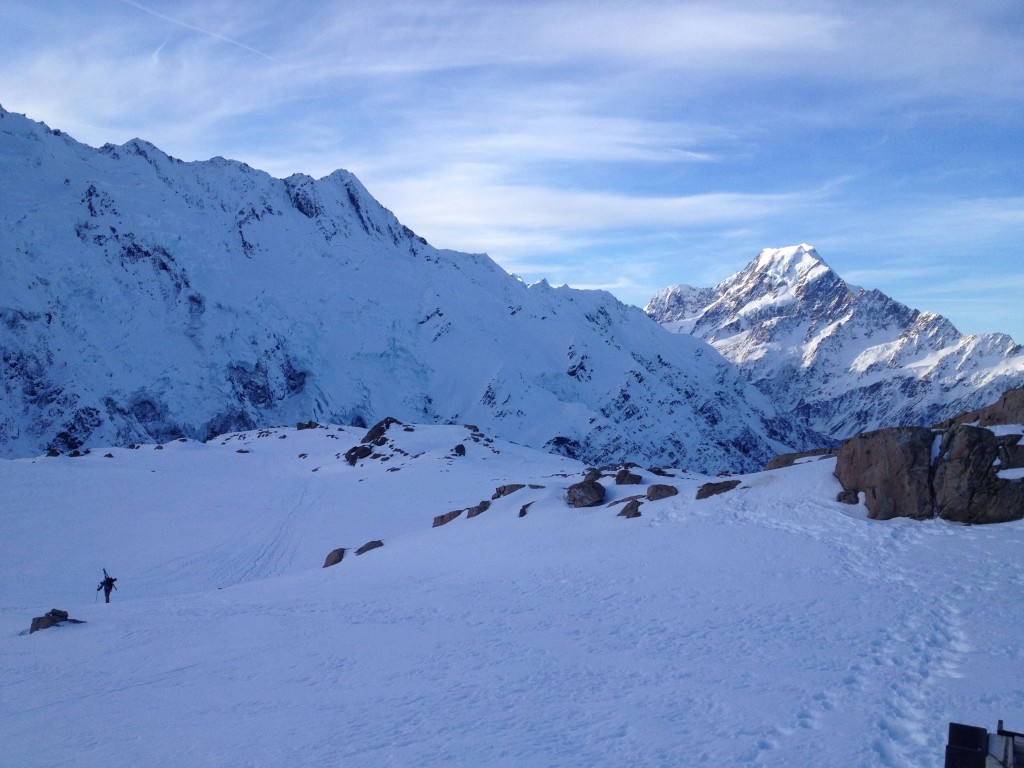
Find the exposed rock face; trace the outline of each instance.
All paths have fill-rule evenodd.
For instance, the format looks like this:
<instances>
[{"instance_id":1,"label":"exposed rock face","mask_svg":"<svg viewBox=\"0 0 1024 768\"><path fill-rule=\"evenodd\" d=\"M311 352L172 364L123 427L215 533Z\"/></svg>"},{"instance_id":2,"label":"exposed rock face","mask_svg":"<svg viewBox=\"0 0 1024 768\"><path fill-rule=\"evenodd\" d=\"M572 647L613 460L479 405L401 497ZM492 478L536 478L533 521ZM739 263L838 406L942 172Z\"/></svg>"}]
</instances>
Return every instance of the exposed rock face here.
<instances>
[{"instance_id":1,"label":"exposed rock face","mask_svg":"<svg viewBox=\"0 0 1024 768\"><path fill-rule=\"evenodd\" d=\"M595 479L586 479L578 483L571 485L567 490L567 499L570 505L577 508L597 506L603 502L605 497L605 488Z\"/></svg>"},{"instance_id":2,"label":"exposed rock face","mask_svg":"<svg viewBox=\"0 0 1024 768\"><path fill-rule=\"evenodd\" d=\"M652 484L647 489L646 496L649 501L655 501L670 497L678 494L678 489L674 486L666 484Z\"/></svg>"},{"instance_id":3,"label":"exposed rock face","mask_svg":"<svg viewBox=\"0 0 1024 768\"><path fill-rule=\"evenodd\" d=\"M345 459L352 467L360 460L368 457L373 453L373 449L368 445L361 445L350 448L345 454Z\"/></svg>"},{"instance_id":4,"label":"exposed rock face","mask_svg":"<svg viewBox=\"0 0 1024 768\"><path fill-rule=\"evenodd\" d=\"M492 496L492 500L496 500L522 489L526 484L516 483L499 486Z\"/></svg>"},{"instance_id":5,"label":"exposed rock face","mask_svg":"<svg viewBox=\"0 0 1024 768\"><path fill-rule=\"evenodd\" d=\"M630 499L623 507L621 511L616 515L629 519L635 518L641 516L640 507L641 502L637 499Z\"/></svg>"},{"instance_id":6,"label":"exposed rock face","mask_svg":"<svg viewBox=\"0 0 1024 768\"><path fill-rule=\"evenodd\" d=\"M467 509L467 518L472 518L486 511L490 506L490 501L484 500L478 504Z\"/></svg>"},{"instance_id":7,"label":"exposed rock face","mask_svg":"<svg viewBox=\"0 0 1024 768\"><path fill-rule=\"evenodd\" d=\"M627 468L623 468L616 473L615 480L616 485L632 485L639 484L643 481L640 475L630 472Z\"/></svg>"},{"instance_id":8,"label":"exposed rock face","mask_svg":"<svg viewBox=\"0 0 1024 768\"><path fill-rule=\"evenodd\" d=\"M912 427L888 429L859 435L844 442L838 452L835 474L845 488L836 500L856 504L860 492L865 493L865 503L872 518L885 519L901 516L923 520L937 516L950 521L972 524L1002 522L1024 518L1024 479L1012 475L1001 477L1000 472L1024 467L1024 448L1021 434L1006 432L999 434L985 428L964 423L958 418L940 437L932 430ZM984 418L1017 421L1022 414L1016 412L1018 394L1007 393L995 406L963 416L974 422ZM936 440L940 440L938 451L934 450Z\"/></svg>"},{"instance_id":9,"label":"exposed rock face","mask_svg":"<svg viewBox=\"0 0 1024 768\"><path fill-rule=\"evenodd\" d=\"M383 419L373 426L364 436L361 441L362 444L373 443L380 445L379 440L384 437L389 427L394 424L402 425L402 422L395 418L390 416Z\"/></svg>"},{"instance_id":10,"label":"exposed rock face","mask_svg":"<svg viewBox=\"0 0 1024 768\"><path fill-rule=\"evenodd\" d=\"M463 510L456 510L436 516L433 520L432 527L438 527L446 524L452 521L461 515Z\"/></svg>"},{"instance_id":11,"label":"exposed rock face","mask_svg":"<svg viewBox=\"0 0 1024 768\"><path fill-rule=\"evenodd\" d=\"M336 548L328 554L322 567L325 568L330 567L339 563L342 561L346 550L345 548Z\"/></svg>"},{"instance_id":12,"label":"exposed rock face","mask_svg":"<svg viewBox=\"0 0 1024 768\"><path fill-rule=\"evenodd\" d=\"M383 540L372 540L358 548L355 553L357 556L378 548L383 547Z\"/></svg>"},{"instance_id":13,"label":"exposed rock face","mask_svg":"<svg viewBox=\"0 0 1024 768\"><path fill-rule=\"evenodd\" d=\"M863 491L870 517L883 520L901 516L927 520L933 516L930 486L931 452L935 434L929 429L920 427L898 427L868 432L846 440L839 449L835 474L846 491L857 493Z\"/></svg>"},{"instance_id":14,"label":"exposed rock face","mask_svg":"<svg viewBox=\"0 0 1024 768\"><path fill-rule=\"evenodd\" d=\"M65 622L78 624L85 623L83 620L73 619L69 618L68 612L63 610L54 608L49 611L42 617L34 617L31 623L29 633L30 634L40 630L52 627Z\"/></svg>"},{"instance_id":15,"label":"exposed rock face","mask_svg":"<svg viewBox=\"0 0 1024 768\"><path fill-rule=\"evenodd\" d=\"M703 484L698 490L696 494L696 499L701 500L730 491L739 486L741 482L740 480L727 480L729 481L712 482Z\"/></svg>"},{"instance_id":16,"label":"exposed rock face","mask_svg":"<svg viewBox=\"0 0 1024 768\"><path fill-rule=\"evenodd\" d=\"M984 407L955 417L937 425L941 428L947 428L957 424L965 424L976 423L982 427L1011 424L1024 424L1024 386L1006 390L996 403Z\"/></svg>"},{"instance_id":17,"label":"exposed rock face","mask_svg":"<svg viewBox=\"0 0 1024 768\"><path fill-rule=\"evenodd\" d=\"M1006 448L1017 448L1018 435L1001 438L986 429L960 424L949 429L943 437L933 483L936 508L939 516L947 520L966 523L993 523L1021 519L1024 515L1024 481L1001 479L997 472L1006 465L995 461Z\"/></svg>"},{"instance_id":18,"label":"exposed rock face","mask_svg":"<svg viewBox=\"0 0 1024 768\"><path fill-rule=\"evenodd\" d=\"M817 457L823 457L835 455L838 450L835 448L819 448L806 451L782 454L775 457L764 466L764 472L791 466L801 459Z\"/></svg>"}]
</instances>

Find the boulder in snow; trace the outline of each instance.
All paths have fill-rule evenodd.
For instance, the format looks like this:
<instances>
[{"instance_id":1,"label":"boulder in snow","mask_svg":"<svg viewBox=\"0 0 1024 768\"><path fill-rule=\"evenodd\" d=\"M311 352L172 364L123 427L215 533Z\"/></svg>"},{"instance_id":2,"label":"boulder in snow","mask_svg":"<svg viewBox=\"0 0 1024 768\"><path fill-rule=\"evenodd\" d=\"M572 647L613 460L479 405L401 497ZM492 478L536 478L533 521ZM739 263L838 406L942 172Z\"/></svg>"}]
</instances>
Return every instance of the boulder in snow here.
<instances>
[{"instance_id":1,"label":"boulder in snow","mask_svg":"<svg viewBox=\"0 0 1024 768\"><path fill-rule=\"evenodd\" d=\"M667 484L652 484L647 489L646 496L649 501L655 501L670 497L678 494L678 490L675 486Z\"/></svg>"},{"instance_id":2,"label":"boulder in snow","mask_svg":"<svg viewBox=\"0 0 1024 768\"><path fill-rule=\"evenodd\" d=\"M856 493L863 491L870 518L883 520L899 516L925 520L933 516L930 488L931 453L934 436L932 430L921 427L899 427L878 430L857 435L843 442L837 454L837 465L834 473L846 491Z\"/></svg>"},{"instance_id":3,"label":"boulder in snow","mask_svg":"<svg viewBox=\"0 0 1024 768\"><path fill-rule=\"evenodd\" d=\"M711 482L703 484L698 490L696 494L696 499L701 500L730 491L739 486L741 481L737 480L725 480L727 481Z\"/></svg>"},{"instance_id":4,"label":"boulder in snow","mask_svg":"<svg viewBox=\"0 0 1024 768\"><path fill-rule=\"evenodd\" d=\"M42 617L34 617L31 622L29 634L33 633L37 631L55 626L65 622L77 624L86 623L82 620L69 618L68 612L63 610L54 608L49 611Z\"/></svg>"},{"instance_id":5,"label":"boulder in snow","mask_svg":"<svg viewBox=\"0 0 1024 768\"><path fill-rule=\"evenodd\" d=\"M590 479L589 474L587 479L572 485L567 490L567 499L570 505L577 508L590 507L596 506L602 503L605 497L605 488L595 479Z\"/></svg>"},{"instance_id":6,"label":"boulder in snow","mask_svg":"<svg viewBox=\"0 0 1024 768\"><path fill-rule=\"evenodd\" d=\"M342 561L346 550L345 548L336 548L328 554L322 567L325 568L330 567L339 563Z\"/></svg>"}]
</instances>

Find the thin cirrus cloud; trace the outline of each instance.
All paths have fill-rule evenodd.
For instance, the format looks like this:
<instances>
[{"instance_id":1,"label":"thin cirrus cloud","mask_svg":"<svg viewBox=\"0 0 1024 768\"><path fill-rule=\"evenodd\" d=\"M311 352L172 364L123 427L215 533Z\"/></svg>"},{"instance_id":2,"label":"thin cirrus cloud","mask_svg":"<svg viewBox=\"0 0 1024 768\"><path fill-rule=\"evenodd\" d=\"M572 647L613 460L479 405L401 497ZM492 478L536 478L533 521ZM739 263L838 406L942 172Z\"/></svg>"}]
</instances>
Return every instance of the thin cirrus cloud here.
<instances>
[{"instance_id":1,"label":"thin cirrus cloud","mask_svg":"<svg viewBox=\"0 0 1024 768\"><path fill-rule=\"evenodd\" d=\"M1020 274L1021 211L1024 117L1024 12L1017 0L955 2L798 0L701 2L644 0L631 4L562 0L310 3L132 0L87 5L61 0L45 4L4 3L0 10L0 102L95 145L142 137L186 161L226 155L283 177L298 171L320 177L341 166L354 172L400 219L438 246L489 252L503 265L527 278L610 288L622 299L639 305L667 283L711 283L742 267L760 248L812 241L836 270L869 287L919 296L929 282L971 268L970 243L984 243L988 265L1011 284ZM956 324L974 330L1007 330L1024 339L1024 318L1018 308L1002 312L1007 328L990 327L975 305ZM903 269L917 259L942 269L904 279ZM937 286L929 309L957 314L966 300L944 305Z\"/></svg>"}]
</instances>

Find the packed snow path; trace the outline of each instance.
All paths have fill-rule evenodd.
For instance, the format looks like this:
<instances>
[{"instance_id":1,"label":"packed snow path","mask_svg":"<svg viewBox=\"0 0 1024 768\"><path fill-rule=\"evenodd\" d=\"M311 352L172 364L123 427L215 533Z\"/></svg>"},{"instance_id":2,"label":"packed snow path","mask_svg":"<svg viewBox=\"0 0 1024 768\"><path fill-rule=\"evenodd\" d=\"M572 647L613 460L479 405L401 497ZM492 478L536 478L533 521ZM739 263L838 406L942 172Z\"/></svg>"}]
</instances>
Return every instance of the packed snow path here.
<instances>
[{"instance_id":1,"label":"packed snow path","mask_svg":"<svg viewBox=\"0 0 1024 768\"><path fill-rule=\"evenodd\" d=\"M319 765L341 761L362 766L681 766L686 765L941 766L948 721L1024 726L1024 648L1020 641L1024 523L968 528L935 521L868 521L838 503L830 459L742 477L742 488L698 502L693 496L706 477L681 473L666 479L641 470L644 482L672 482L680 495L642 505L640 519L616 518L617 506L575 510L564 504L564 490L584 469L574 462L503 443L472 439L463 427L391 428L385 457L349 466L342 454L362 436L353 429L268 430L205 445L178 443L65 458L0 462L5 499L0 517L0 740L4 764L23 766ZM537 484L498 499L480 516L430 528L434 515L475 504L508 482ZM30 618L59 607L88 622L25 635ZM376 538L386 546L321 570L327 551ZM110 605L94 601L93 590L104 566L120 579ZM610 501L639 492L606 480Z\"/></svg>"}]
</instances>

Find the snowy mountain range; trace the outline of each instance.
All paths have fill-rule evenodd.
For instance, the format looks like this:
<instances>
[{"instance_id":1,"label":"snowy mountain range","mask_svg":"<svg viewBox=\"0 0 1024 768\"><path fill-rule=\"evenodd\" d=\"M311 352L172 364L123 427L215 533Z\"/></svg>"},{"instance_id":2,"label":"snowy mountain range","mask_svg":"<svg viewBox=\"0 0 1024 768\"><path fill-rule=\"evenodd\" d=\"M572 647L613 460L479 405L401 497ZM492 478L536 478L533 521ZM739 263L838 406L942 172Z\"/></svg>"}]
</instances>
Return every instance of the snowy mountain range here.
<instances>
[{"instance_id":1,"label":"snowy mountain range","mask_svg":"<svg viewBox=\"0 0 1024 768\"><path fill-rule=\"evenodd\" d=\"M182 163L141 139L95 149L23 116L0 110L0 346L4 367L4 390L0 410L0 455L14 457L100 445L160 442L181 436L203 440L224 432L312 420L364 426L387 416L423 423L472 423L496 436L596 462L628 459L708 470L754 468L777 452L812 444L818 439L792 424L727 361L700 339L666 332L638 309L623 305L606 293L524 284L484 256L436 249L405 227L346 170L316 180L299 174L280 180L233 160Z\"/></svg>"},{"instance_id":2,"label":"snowy mountain range","mask_svg":"<svg viewBox=\"0 0 1024 768\"><path fill-rule=\"evenodd\" d=\"M994 401L1007 389L1024 384L1024 349L1004 334L963 335L943 316L910 308L877 291L850 285L832 270L810 245L764 250L742 270L711 288L676 285L659 292L644 309L652 318L678 334L706 340L741 369L746 377L782 411L812 430L837 439L880 427L900 425L929 425Z\"/></svg>"}]
</instances>

